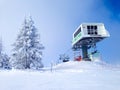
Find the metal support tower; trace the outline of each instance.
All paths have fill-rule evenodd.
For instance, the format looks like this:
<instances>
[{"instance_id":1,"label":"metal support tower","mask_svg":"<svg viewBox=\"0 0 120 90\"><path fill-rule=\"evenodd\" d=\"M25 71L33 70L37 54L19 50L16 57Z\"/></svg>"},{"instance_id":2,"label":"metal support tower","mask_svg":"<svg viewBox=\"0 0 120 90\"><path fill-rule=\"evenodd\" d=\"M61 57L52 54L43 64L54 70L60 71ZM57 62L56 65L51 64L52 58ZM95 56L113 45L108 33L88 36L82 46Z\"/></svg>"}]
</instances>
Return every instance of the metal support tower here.
<instances>
[{"instance_id":1,"label":"metal support tower","mask_svg":"<svg viewBox=\"0 0 120 90\"><path fill-rule=\"evenodd\" d=\"M83 58L85 61L89 60L88 53L88 49L87 45L83 45L82 48L82 54Z\"/></svg>"}]
</instances>

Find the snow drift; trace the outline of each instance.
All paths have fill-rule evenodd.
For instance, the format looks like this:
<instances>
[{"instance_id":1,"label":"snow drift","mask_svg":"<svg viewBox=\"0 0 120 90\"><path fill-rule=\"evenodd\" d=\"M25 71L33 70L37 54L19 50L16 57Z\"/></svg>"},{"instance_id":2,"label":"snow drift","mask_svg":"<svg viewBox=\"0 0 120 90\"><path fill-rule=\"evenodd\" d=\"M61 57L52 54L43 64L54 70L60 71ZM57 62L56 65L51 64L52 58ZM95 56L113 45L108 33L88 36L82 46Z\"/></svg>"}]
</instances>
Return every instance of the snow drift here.
<instances>
[{"instance_id":1,"label":"snow drift","mask_svg":"<svg viewBox=\"0 0 120 90\"><path fill-rule=\"evenodd\" d=\"M8 71L0 71L0 89L3 90L120 90L120 69L111 68L103 63L97 62L84 62L86 61L78 62L71 61L69 62L57 65L52 68L52 73L50 69L44 69L41 71L20 71L16 70Z\"/></svg>"}]
</instances>

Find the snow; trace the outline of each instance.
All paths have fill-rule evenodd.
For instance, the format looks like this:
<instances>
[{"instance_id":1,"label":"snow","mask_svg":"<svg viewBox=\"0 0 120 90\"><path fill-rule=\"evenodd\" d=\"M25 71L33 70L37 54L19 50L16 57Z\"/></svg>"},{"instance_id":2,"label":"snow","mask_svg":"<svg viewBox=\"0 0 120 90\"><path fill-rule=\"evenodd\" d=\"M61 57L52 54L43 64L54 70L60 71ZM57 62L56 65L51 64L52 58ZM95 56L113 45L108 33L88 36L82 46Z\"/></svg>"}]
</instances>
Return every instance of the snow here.
<instances>
[{"instance_id":1,"label":"snow","mask_svg":"<svg viewBox=\"0 0 120 90\"><path fill-rule=\"evenodd\" d=\"M32 20L31 16L27 18L25 18L22 28L21 28L17 38L14 44L12 45L14 46L12 51L12 55L10 61L11 64L13 68L18 69L29 69L27 68L34 69L39 69L43 67L43 65L41 61L42 61L42 53L41 49L42 51L44 47L43 46L40 41L39 34L38 35L37 30L34 25L34 21Z\"/></svg>"},{"instance_id":2,"label":"snow","mask_svg":"<svg viewBox=\"0 0 120 90\"><path fill-rule=\"evenodd\" d=\"M108 66L103 63L97 62L84 62L86 61L78 62L77 62L72 61L68 62L54 66L53 65L52 72L51 71L50 67L46 69L44 67L44 69L40 71L24 70L25 71L16 70L6 71L0 70L0 90L120 90L120 69L118 68L112 68Z\"/></svg>"}]
</instances>

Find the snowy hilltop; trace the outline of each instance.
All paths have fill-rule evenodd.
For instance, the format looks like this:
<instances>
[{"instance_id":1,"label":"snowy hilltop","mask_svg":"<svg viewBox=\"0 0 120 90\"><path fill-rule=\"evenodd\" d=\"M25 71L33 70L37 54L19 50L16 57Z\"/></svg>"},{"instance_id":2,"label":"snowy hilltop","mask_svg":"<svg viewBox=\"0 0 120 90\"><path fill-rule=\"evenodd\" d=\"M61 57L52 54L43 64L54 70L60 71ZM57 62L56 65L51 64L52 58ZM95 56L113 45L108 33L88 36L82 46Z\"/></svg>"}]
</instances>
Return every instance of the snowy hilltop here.
<instances>
[{"instance_id":1,"label":"snowy hilltop","mask_svg":"<svg viewBox=\"0 0 120 90\"><path fill-rule=\"evenodd\" d=\"M62 63L57 65L53 65L51 68L53 72L56 71L61 71L74 72L89 71L93 71L97 70L101 71L106 70L120 70L120 67L116 67L111 65L99 60L100 61L71 61L64 63Z\"/></svg>"},{"instance_id":2,"label":"snowy hilltop","mask_svg":"<svg viewBox=\"0 0 120 90\"><path fill-rule=\"evenodd\" d=\"M2 71L0 72L1 90L120 90L120 69L118 68L114 68L107 66L106 65L106 64L99 62L95 62L83 61L79 62L75 61L69 61L71 62L62 63L52 67L53 71L51 73L51 67L47 67L50 69L45 69L45 68L41 71L24 71L16 70L6 71Z\"/></svg>"}]
</instances>

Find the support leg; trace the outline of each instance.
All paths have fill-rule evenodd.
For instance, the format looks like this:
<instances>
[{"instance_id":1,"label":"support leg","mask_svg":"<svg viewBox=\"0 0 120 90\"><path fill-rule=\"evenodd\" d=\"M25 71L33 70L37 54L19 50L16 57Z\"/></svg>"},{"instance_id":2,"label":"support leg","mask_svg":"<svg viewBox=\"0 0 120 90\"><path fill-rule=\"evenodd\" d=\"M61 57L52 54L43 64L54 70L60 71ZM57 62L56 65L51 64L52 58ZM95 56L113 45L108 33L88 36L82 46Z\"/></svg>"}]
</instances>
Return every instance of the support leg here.
<instances>
[{"instance_id":1,"label":"support leg","mask_svg":"<svg viewBox=\"0 0 120 90\"><path fill-rule=\"evenodd\" d=\"M87 61L91 61L88 56L88 49L87 45L83 45L82 48L82 52L83 60Z\"/></svg>"}]
</instances>

